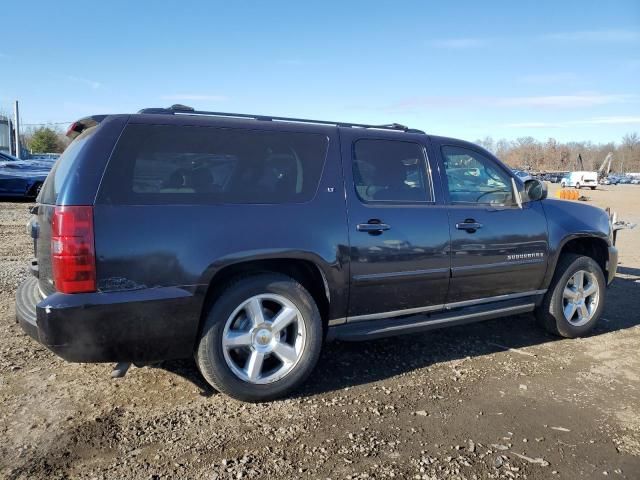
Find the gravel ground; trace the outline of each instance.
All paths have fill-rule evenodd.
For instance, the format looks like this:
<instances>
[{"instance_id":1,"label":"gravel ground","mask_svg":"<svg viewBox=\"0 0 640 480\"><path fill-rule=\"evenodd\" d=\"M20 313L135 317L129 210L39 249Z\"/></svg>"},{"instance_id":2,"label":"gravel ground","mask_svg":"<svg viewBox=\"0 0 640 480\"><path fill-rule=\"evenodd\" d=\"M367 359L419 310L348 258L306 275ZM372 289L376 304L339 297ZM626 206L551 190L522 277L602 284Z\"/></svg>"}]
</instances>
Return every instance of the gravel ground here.
<instances>
[{"instance_id":1,"label":"gravel ground","mask_svg":"<svg viewBox=\"0 0 640 480\"><path fill-rule=\"evenodd\" d=\"M106 478L149 479L182 478L222 479L261 478L414 478L430 479L523 478L640 478L640 229L620 233L621 264L618 276L608 293L608 303L601 322L591 336L573 341L553 338L538 328L531 314L421 334L362 343L329 343L312 379L292 398L267 404L244 404L220 395L206 385L191 360L167 362L153 368L132 369L124 379L110 379L111 365L71 364L61 360L23 334L15 322L14 291L26 274L26 265L33 252L24 227L29 203L1 203L0 211L0 477L9 479ZM640 223L640 187L628 185L583 192L595 205L615 207L625 219Z\"/></svg>"}]
</instances>

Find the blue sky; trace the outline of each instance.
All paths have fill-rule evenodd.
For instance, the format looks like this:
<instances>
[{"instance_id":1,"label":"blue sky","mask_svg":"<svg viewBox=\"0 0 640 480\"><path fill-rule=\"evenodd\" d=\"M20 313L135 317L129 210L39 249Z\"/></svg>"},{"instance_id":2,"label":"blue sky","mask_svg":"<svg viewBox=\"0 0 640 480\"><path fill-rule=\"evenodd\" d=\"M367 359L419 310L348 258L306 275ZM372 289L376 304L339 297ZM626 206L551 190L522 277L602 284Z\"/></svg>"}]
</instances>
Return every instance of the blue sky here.
<instances>
[{"instance_id":1,"label":"blue sky","mask_svg":"<svg viewBox=\"0 0 640 480\"><path fill-rule=\"evenodd\" d=\"M369 123L400 122L433 133L473 140L489 135L495 139L528 136L566 140L617 141L627 132L640 131L640 1L628 1L444 2L268 1L261 2L233 1L64 2L26 1L2 4L2 40L0 44L0 110L11 111L13 99L20 99L23 123L68 122L89 114L133 112L141 108L182 103L209 110L294 116Z\"/></svg>"}]
</instances>

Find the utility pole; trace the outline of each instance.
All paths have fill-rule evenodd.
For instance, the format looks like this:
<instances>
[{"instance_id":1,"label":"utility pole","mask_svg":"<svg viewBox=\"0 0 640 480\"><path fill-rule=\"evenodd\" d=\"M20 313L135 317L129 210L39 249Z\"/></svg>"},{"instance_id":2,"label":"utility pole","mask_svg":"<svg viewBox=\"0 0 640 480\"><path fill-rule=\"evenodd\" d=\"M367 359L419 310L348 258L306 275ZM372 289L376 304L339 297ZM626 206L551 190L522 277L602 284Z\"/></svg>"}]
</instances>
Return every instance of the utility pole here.
<instances>
[{"instance_id":1,"label":"utility pole","mask_svg":"<svg viewBox=\"0 0 640 480\"><path fill-rule=\"evenodd\" d=\"M14 106L14 113L15 119L14 123L15 135L15 155L19 160L21 156L20 147L20 134L19 111L19 105L16 99Z\"/></svg>"}]
</instances>

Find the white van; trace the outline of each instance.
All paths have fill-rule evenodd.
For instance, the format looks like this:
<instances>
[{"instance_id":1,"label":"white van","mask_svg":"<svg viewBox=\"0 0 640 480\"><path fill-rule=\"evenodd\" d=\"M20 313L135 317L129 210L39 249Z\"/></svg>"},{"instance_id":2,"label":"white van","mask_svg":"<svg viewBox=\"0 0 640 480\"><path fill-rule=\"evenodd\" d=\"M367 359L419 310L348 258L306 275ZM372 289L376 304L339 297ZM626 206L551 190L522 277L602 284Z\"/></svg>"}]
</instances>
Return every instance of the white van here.
<instances>
[{"instance_id":1,"label":"white van","mask_svg":"<svg viewBox=\"0 0 640 480\"><path fill-rule=\"evenodd\" d=\"M597 179L597 172L593 171L578 171L574 172L571 172L567 174L561 179L560 183L562 188L569 187L581 188L582 187L589 187L593 190L595 190L598 184Z\"/></svg>"}]
</instances>

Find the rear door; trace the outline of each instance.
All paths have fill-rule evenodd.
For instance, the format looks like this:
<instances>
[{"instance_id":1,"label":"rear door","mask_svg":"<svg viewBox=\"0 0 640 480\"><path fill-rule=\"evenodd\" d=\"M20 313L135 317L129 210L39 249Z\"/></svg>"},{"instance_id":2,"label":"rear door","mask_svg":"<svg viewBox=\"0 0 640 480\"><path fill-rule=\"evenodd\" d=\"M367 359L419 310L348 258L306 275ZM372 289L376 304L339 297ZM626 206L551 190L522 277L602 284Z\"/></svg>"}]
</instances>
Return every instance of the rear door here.
<instances>
[{"instance_id":1,"label":"rear door","mask_svg":"<svg viewBox=\"0 0 640 480\"><path fill-rule=\"evenodd\" d=\"M466 145L444 144L436 149L440 156L444 183L449 203L449 218L452 244L451 279L447 304L451 303L490 299L502 295L526 295L535 293L541 286L546 269L548 249L546 218L540 202L524 203L521 209L515 201L513 192L512 175L507 168L489 154Z\"/></svg>"},{"instance_id":2,"label":"rear door","mask_svg":"<svg viewBox=\"0 0 640 480\"><path fill-rule=\"evenodd\" d=\"M439 181L432 181L437 174L431 170L427 156L426 135L381 131L375 133L344 128L340 130L341 144L348 210L350 281L349 321L367 320L441 309L446 297L449 281L450 245L447 209L443 202Z\"/></svg>"}]
</instances>

